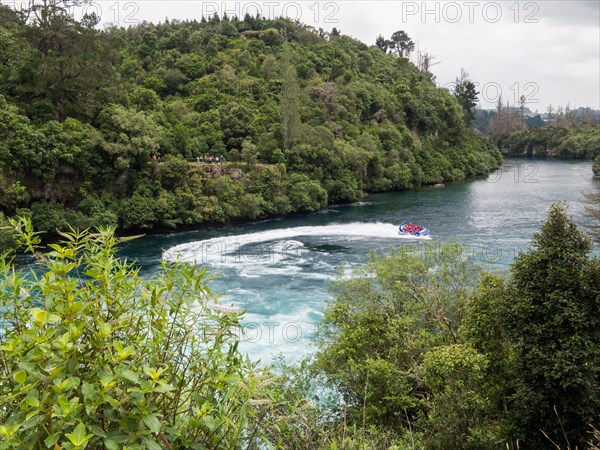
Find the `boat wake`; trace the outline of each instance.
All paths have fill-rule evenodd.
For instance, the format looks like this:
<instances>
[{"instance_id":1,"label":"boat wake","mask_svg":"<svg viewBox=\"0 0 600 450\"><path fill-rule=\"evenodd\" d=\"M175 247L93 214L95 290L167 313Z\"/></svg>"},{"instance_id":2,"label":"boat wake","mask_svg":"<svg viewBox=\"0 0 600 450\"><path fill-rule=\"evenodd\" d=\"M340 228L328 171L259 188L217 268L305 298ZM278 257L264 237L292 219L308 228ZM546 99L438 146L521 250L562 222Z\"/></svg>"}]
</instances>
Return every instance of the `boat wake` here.
<instances>
[{"instance_id":1,"label":"boat wake","mask_svg":"<svg viewBox=\"0 0 600 450\"><path fill-rule=\"evenodd\" d=\"M253 251L263 254L269 249L273 250L271 258L278 258L283 255L299 251L305 245L297 239L302 237L321 238L339 238L343 241L367 238L390 239L430 239L429 236L421 237L399 234L397 224L379 223L357 223L296 227L270 230L259 232L219 237L177 245L165 251L162 258L169 261L194 262L198 263L211 262L243 252L245 247L253 247ZM271 243L267 250L261 244Z\"/></svg>"}]
</instances>

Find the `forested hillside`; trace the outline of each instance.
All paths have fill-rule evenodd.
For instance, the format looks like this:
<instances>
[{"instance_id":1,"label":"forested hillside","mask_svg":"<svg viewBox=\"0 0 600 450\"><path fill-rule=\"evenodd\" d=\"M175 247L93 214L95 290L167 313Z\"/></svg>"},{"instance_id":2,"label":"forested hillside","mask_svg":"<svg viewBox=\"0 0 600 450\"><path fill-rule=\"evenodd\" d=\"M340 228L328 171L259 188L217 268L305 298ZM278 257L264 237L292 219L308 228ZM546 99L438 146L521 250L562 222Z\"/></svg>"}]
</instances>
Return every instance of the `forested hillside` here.
<instances>
[{"instance_id":1,"label":"forested hillside","mask_svg":"<svg viewBox=\"0 0 600 450\"><path fill-rule=\"evenodd\" d=\"M501 149L508 154L522 156L535 156L565 158L593 159L600 157L600 125L580 125L568 127L557 125L545 127L521 128L498 138L498 144Z\"/></svg>"},{"instance_id":2,"label":"forested hillside","mask_svg":"<svg viewBox=\"0 0 600 450\"><path fill-rule=\"evenodd\" d=\"M5 215L29 215L37 229L50 232L69 223L77 227L115 225L123 229L188 226L206 222L221 223L318 209L329 204L358 200L364 193L404 189L486 173L497 166L501 158L497 148L468 128L461 105L447 90L438 88L405 57L391 55L335 31L330 34L281 19L229 18L141 25L127 29L113 28L100 31L94 16L77 21L67 15L63 2L49 2L53 6L39 7L20 15L1 5L0 41L0 204ZM199 170L197 158L209 155L227 159L221 171Z\"/></svg>"}]
</instances>

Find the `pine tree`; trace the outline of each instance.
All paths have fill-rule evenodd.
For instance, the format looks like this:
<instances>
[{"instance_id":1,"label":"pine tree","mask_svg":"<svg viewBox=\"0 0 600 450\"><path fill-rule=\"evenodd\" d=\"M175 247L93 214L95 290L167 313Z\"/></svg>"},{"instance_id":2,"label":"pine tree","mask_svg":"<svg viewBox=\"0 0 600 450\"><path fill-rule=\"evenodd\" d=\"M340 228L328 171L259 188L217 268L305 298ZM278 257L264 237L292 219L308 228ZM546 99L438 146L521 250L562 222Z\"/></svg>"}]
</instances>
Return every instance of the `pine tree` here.
<instances>
[{"instance_id":1,"label":"pine tree","mask_svg":"<svg viewBox=\"0 0 600 450\"><path fill-rule=\"evenodd\" d=\"M469 79L469 75L461 67L461 72L460 76L456 78L454 92L455 96L463 108L465 124L468 126L474 118L473 111L477 103L479 93L476 89L476 85Z\"/></svg>"},{"instance_id":2,"label":"pine tree","mask_svg":"<svg viewBox=\"0 0 600 450\"><path fill-rule=\"evenodd\" d=\"M591 249L591 243L567 216L564 205L556 204L550 208L547 221L543 224L541 232L535 235L531 250L519 255L511 269L512 276L506 306L505 325L515 349L514 386L515 391L509 409L510 418L523 439L520 449L548 448L551 444L550 439L562 446L585 448L590 425L598 426L598 413L600 409L600 259L587 256Z\"/></svg>"}]
</instances>

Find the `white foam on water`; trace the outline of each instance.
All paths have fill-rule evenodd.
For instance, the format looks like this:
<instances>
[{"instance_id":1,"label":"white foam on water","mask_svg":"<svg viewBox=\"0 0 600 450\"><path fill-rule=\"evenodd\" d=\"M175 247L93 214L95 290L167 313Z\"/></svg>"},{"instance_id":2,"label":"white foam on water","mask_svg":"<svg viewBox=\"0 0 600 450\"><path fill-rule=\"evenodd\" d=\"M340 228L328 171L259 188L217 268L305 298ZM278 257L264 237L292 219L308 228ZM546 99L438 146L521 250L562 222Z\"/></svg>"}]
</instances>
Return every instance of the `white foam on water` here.
<instances>
[{"instance_id":1,"label":"white foam on water","mask_svg":"<svg viewBox=\"0 0 600 450\"><path fill-rule=\"evenodd\" d=\"M283 354L286 360L292 361L314 351L314 338L323 306L321 301L314 303L314 286L307 293L296 291L298 279L306 278L326 282L341 276L335 268L337 263L329 260L330 251L320 251L307 243L316 240L320 243L348 246L353 242L372 244L376 239L391 240L416 239L399 235L397 225L386 223L350 223L286 228L214 238L177 245L165 251L163 255L164 260L206 264L218 270L233 270L237 279L231 290L226 285L220 287L227 295L220 297L219 303L226 305L232 304L246 310L242 326L255 325L245 336L240 336L240 349L248 354L255 360L259 359L268 364L274 355ZM275 277L278 284L272 287L279 291L280 301L276 301L262 293L244 285L254 286L264 277ZM350 276L354 263L346 263L344 276ZM299 296L290 303L290 293Z\"/></svg>"},{"instance_id":2,"label":"white foam on water","mask_svg":"<svg viewBox=\"0 0 600 450\"><path fill-rule=\"evenodd\" d=\"M354 206L369 206L374 205L377 203L369 201L365 201L363 202L358 202L351 204Z\"/></svg>"},{"instance_id":3,"label":"white foam on water","mask_svg":"<svg viewBox=\"0 0 600 450\"><path fill-rule=\"evenodd\" d=\"M283 313L277 313L266 316L261 314L246 313L243 322L244 331L240 333L240 350L251 355L254 361L259 360L263 363L269 363L275 355L282 354L287 361L294 361L314 351L315 338L318 333L320 320L316 322L310 320L310 316L315 314L314 308L305 306L287 314ZM322 316L321 312L316 315Z\"/></svg>"},{"instance_id":4,"label":"white foam on water","mask_svg":"<svg viewBox=\"0 0 600 450\"><path fill-rule=\"evenodd\" d=\"M273 263L273 254L278 253L275 246L264 250L265 254L257 254L251 251L246 255L243 248L249 244L255 244L286 240L302 237L334 237L357 238L413 239L426 240L431 238L429 236L423 237L405 236L399 235L397 225L377 222L378 223L364 223L334 224L322 226L309 226L278 229L259 232L214 238L177 245L165 251L162 258L169 261L193 262L201 264L209 263L219 265L226 264L236 259L246 262L254 262L259 264L263 262ZM291 245L296 245L295 250L299 248L296 243L302 244L294 239Z\"/></svg>"},{"instance_id":5,"label":"white foam on water","mask_svg":"<svg viewBox=\"0 0 600 450\"><path fill-rule=\"evenodd\" d=\"M303 276L303 268L296 264L283 264L279 266L262 266L256 264L252 265L239 266L239 276L245 278L257 278L268 275L275 276ZM309 276L313 274L306 274Z\"/></svg>"},{"instance_id":6,"label":"white foam on water","mask_svg":"<svg viewBox=\"0 0 600 450\"><path fill-rule=\"evenodd\" d=\"M334 209L325 209L312 213L315 214L323 214L334 213L338 213L341 211Z\"/></svg>"}]
</instances>

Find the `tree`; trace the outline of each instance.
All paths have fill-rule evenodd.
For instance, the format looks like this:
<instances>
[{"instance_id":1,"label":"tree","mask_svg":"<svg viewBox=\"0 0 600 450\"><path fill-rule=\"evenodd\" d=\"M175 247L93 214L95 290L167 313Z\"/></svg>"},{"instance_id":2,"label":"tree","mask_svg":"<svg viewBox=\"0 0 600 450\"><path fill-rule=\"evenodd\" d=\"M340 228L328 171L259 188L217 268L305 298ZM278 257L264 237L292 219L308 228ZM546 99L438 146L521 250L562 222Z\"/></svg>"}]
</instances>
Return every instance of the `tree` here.
<instances>
[{"instance_id":1,"label":"tree","mask_svg":"<svg viewBox=\"0 0 600 450\"><path fill-rule=\"evenodd\" d=\"M507 136L512 132L519 129L523 126L521 118L517 111L509 105L503 104L502 96L500 96L497 103L496 114L491 119L489 123L488 131L491 136L499 140Z\"/></svg>"},{"instance_id":2,"label":"tree","mask_svg":"<svg viewBox=\"0 0 600 450\"><path fill-rule=\"evenodd\" d=\"M527 103L527 99L525 95L521 95L519 99L519 104L521 116L521 118L523 126L525 126L525 114L524 109L525 111L525 106Z\"/></svg>"},{"instance_id":3,"label":"tree","mask_svg":"<svg viewBox=\"0 0 600 450\"><path fill-rule=\"evenodd\" d=\"M242 149L241 156L246 164L248 170L253 169L257 162L257 155L256 146L250 139L245 139L242 145Z\"/></svg>"},{"instance_id":4,"label":"tree","mask_svg":"<svg viewBox=\"0 0 600 450\"><path fill-rule=\"evenodd\" d=\"M600 186L594 191L585 193L586 204L584 214L594 220L593 225L589 225L588 227L592 236L595 241L600 243ZM592 168L595 178L600 178L600 154L594 160Z\"/></svg>"},{"instance_id":5,"label":"tree","mask_svg":"<svg viewBox=\"0 0 600 450\"><path fill-rule=\"evenodd\" d=\"M574 125L576 121L576 111L571 108L570 102L568 102L565 108L565 112L564 123L565 126L570 127Z\"/></svg>"},{"instance_id":6,"label":"tree","mask_svg":"<svg viewBox=\"0 0 600 450\"><path fill-rule=\"evenodd\" d=\"M102 148L113 158L115 168L121 170L129 168L135 165L139 165L148 160L150 154L158 151L161 137L162 129L150 115L142 111L131 110L119 105L109 105L99 114L98 119L103 136Z\"/></svg>"},{"instance_id":7,"label":"tree","mask_svg":"<svg viewBox=\"0 0 600 450\"><path fill-rule=\"evenodd\" d=\"M551 104L549 104L547 108L547 118L548 122L552 122L550 121L554 120L554 115L555 109L553 105Z\"/></svg>"},{"instance_id":8,"label":"tree","mask_svg":"<svg viewBox=\"0 0 600 450\"><path fill-rule=\"evenodd\" d=\"M469 125L474 118L474 114L473 111L477 103L479 93L476 89L475 85L469 78L468 74L462 68L460 75L455 81L454 94L463 109L465 124Z\"/></svg>"},{"instance_id":9,"label":"tree","mask_svg":"<svg viewBox=\"0 0 600 450\"><path fill-rule=\"evenodd\" d=\"M415 48L415 44L410 38L405 31L397 31L391 36L390 45L397 53L401 57L405 56L408 58L410 54Z\"/></svg>"},{"instance_id":10,"label":"tree","mask_svg":"<svg viewBox=\"0 0 600 450\"><path fill-rule=\"evenodd\" d=\"M379 35L376 39L375 44L382 52L387 53L390 43L391 42L387 40L381 35Z\"/></svg>"},{"instance_id":11,"label":"tree","mask_svg":"<svg viewBox=\"0 0 600 450\"><path fill-rule=\"evenodd\" d=\"M297 137L297 133L300 123L299 110L299 97L300 93L297 78L296 70L291 58L291 51L290 44L286 42L283 47L283 54L281 62L282 87L281 96L282 132L283 136L283 150L289 150Z\"/></svg>"},{"instance_id":12,"label":"tree","mask_svg":"<svg viewBox=\"0 0 600 450\"><path fill-rule=\"evenodd\" d=\"M316 211L327 205L328 199L327 191L322 187L318 181L312 180L307 175L296 173L292 173L288 179L288 196L293 211L302 211L309 212Z\"/></svg>"},{"instance_id":13,"label":"tree","mask_svg":"<svg viewBox=\"0 0 600 450\"><path fill-rule=\"evenodd\" d=\"M465 448L469 428L487 428L483 384L487 359L465 342L462 333L467 305L477 288L480 271L469 262L458 245L451 244L440 247L403 248L384 256L375 255L367 266L355 272L351 278L336 283L333 288L334 298L326 309L317 363L341 394L348 409L348 420L395 430L399 435L413 427L425 430L435 448ZM481 443L474 435L468 439Z\"/></svg>"},{"instance_id":14,"label":"tree","mask_svg":"<svg viewBox=\"0 0 600 450\"><path fill-rule=\"evenodd\" d=\"M522 439L521 448L536 449L550 446L548 439L575 447L584 448L589 425L597 422L600 409L600 301L600 259L587 256L592 244L569 218L563 205L555 204L550 207L547 220L542 226L541 232L535 234L531 249L519 255L512 266L505 315L505 326L508 337L514 346L514 395L509 405L509 414Z\"/></svg>"},{"instance_id":15,"label":"tree","mask_svg":"<svg viewBox=\"0 0 600 450\"><path fill-rule=\"evenodd\" d=\"M115 257L115 246L119 241L110 229L94 233L63 233L64 241L53 245L51 251L35 255L35 278L19 272L10 260L0 259L0 319L2 326L0 337L0 436L2 448L37 448L92 449L143 448L151 449L222 448L251 447L261 428L260 415L264 414L268 394L265 375L239 353L236 332L241 315L239 309L217 303L206 286L208 274L192 265L165 264L155 277L144 280L133 266ZM18 241L30 252L36 252L38 240L28 221L17 223Z\"/></svg>"},{"instance_id":16,"label":"tree","mask_svg":"<svg viewBox=\"0 0 600 450\"><path fill-rule=\"evenodd\" d=\"M431 71L431 67L440 63L439 61L435 61L436 57L426 52L422 52L418 51L417 62L417 66L421 72L425 74L430 81L434 82L436 77Z\"/></svg>"},{"instance_id":17,"label":"tree","mask_svg":"<svg viewBox=\"0 0 600 450\"><path fill-rule=\"evenodd\" d=\"M45 98L51 102L56 120L63 120L68 116L78 115L88 117L98 112L102 98L113 82L114 76L112 65L112 47L106 44L102 34L94 29L100 19L94 14L87 14L79 21L72 18L72 8L87 2L76 0L43 0L29 2L29 8L23 11L29 24L24 31L27 40L33 50L23 55L27 62L22 68L21 76L29 79L28 83L21 88L22 95L30 99Z\"/></svg>"},{"instance_id":18,"label":"tree","mask_svg":"<svg viewBox=\"0 0 600 450\"><path fill-rule=\"evenodd\" d=\"M592 236L595 241L600 243L600 190L593 192L588 192L584 194L586 200L586 204L584 214L594 220L594 225L589 225L588 228ZM596 159L600 161L600 156Z\"/></svg>"},{"instance_id":19,"label":"tree","mask_svg":"<svg viewBox=\"0 0 600 450\"><path fill-rule=\"evenodd\" d=\"M210 193L200 169L182 166L179 183L160 177L160 165L153 164L149 157L173 155L189 159L204 155L227 156L229 160L240 160L244 139L256 144L260 161L285 164L281 190L275 194L253 191L249 192L262 195L264 216L292 210L314 210L334 201L354 201L367 192L418 187L421 183L467 176L498 165L500 155L481 136L466 132L457 100L433 85L427 56L421 59L421 73L411 64L332 32L328 39L325 33L285 19L270 20L248 16L243 21L211 19L200 23L169 21L159 24L145 23L125 28L113 26L100 30L90 21L73 21L69 9L80 1L33 0L30 19L20 20L15 12L0 6L0 119L0 201L9 215L34 204L43 227L44 217L71 217L81 226L104 223L145 227L182 224L191 225L214 219L223 222L240 218L238 208L227 208ZM233 183L245 190L253 169L234 177ZM82 188L99 202L93 207L80 200ZM291 174L306 175L299 188L292 187ZM18 180L28 194L15 185ZM436 146L449 151L434 152ZM396 130L392 140L389 129Z\"/></svg>"}]
</instances>

